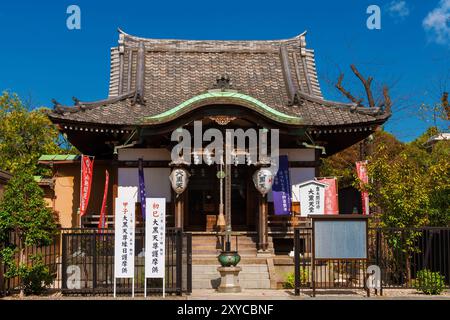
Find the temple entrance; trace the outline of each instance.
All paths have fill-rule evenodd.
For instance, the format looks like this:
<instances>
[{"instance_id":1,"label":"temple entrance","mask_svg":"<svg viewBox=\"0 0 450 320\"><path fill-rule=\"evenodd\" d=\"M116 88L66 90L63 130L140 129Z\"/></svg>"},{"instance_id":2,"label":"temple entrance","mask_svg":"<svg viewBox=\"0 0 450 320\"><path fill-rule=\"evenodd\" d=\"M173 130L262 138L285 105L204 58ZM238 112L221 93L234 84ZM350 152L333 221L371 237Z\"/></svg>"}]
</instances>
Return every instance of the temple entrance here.
<instances>
[{"instance_id":1,"label":"temple entrance","mask_svg":"<svg viewBox=\"0 0 450 320\"><path fill-rule=\"evenodd\" d=\"M190 231L216 231L216 223L219 212L220 194L220 182L216 175L218 170L217 166L198 165L200 166L192 166L190 170L191 175L189 179L189 185L187 189L187 193L185 217L185 230ZM254 219L248 219L249 214L255 214L248 210L248 190L250 173L248 166L240 165L242 166L232 166L231 201L232 212L231 216L232 230L246 231L250 229L249 221Z\"/></svg>"}]
</instances>

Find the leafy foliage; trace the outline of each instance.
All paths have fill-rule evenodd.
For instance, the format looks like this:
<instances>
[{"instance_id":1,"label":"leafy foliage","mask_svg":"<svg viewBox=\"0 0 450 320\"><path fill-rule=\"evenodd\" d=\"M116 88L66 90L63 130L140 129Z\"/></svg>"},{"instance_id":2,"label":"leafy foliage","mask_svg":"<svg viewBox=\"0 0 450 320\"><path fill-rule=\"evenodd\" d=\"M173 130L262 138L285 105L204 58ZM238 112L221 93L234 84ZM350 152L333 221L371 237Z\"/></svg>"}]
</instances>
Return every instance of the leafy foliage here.
<instances>
[{"instance_id":1,"label":"leafy foliage","mask_svg":"<svg viewBox=\"0 0 450 320\"><path fill-rule=\"evenodd\" d=\"M43 154L58 154L66 151L63 147L69 145L59 133L57 129L45 115L45 109L41 108L29 111L16 94L12 94L8 92L4 92L0 97L0 138L0 169L14 173L24 168L28 168L32 170L34 174L42 175L44 169L37 167L37 159Z\"/></svg>"},{"instance_id":2,"label":"leafy foliage","mask_svg":"<svg viewBox=\"0 0 450 320\"><path fill-rule=\"evenodd\" d=\"M414 282L414 286L418 291L428 295L437 295L441 294L445 287L445 277L438 272L433 272L427 269L425 269L417 272L416 280L415 278Z\"/></svg>"},{"instance_id":3,"label":"leafy foliage","mask_svg":"<svg viewBox=\"0 0 450 320\"><path fill-rule=\"evenodd\" d=\"M2 201L0 203L0 238L5 239L9 232L13 231L19 236L20 240L25 246L40 245L47 245L51 243L52 237L56 230L56 226L55 217L51 210L47 208L43 196L43 191L35 181L28 169L15 174L6 187Z\"/></svg>"},{"instance_id":4,"label":"leafy foliage","mask_svg":"<svg viewBox=\"0 0 450 320\"><path fill-rule=\"evenodd\" d=\"M13 232L17 237L17 241L10 243L7 247L2 250L2 257L8 267L6 274L7 277L14 277L19 276L21 281L21 292L30 293L37 293L51 282L50 273L48 269L43 263L41 258L33 255L29 257L26 256L26 247L49 245L52 241L57 227L55 217L51 210L47 208L43 197L43 191L35 181L30 170L17 171L6 187L2 201L0 203L0 239L4 241L8 240L8 236ZM14 254L19 253L19 260L17 263Z\"/></svg>"},{"instance_id":5,"label":"leafy foliage","mask_svg":"<svg viewBox=\"0 0 450 320\"><path fill-rule=\"evenodd\" d=\"M375 211L380 212L381 226L388 227L418 227L426 225L437 226L450 226L450 162L450 141L440 141L431 146L426 143L430 138L438 133L438 128L431 127L421 136L409 144L402 143L389 133L378 131L373 134L373 139L369 141L366 147L369 163L368 168L371 181L367 186L361 186L356 177L355 161L360 160L360 145L357 144L333 156L323 160L321 170L322 176L339 176L339 187L354 186L361 189L367 188L370 194L371 204Z\"/></svg>"},{"instance_id":6,"label":"leafy foliage","mask_svg":"<svg viewBox=\"0 0 450 320\"><path fill-rule=\"evenodd\" d=\"M285 282L283 283L283 287L286 289L294 289L295 287L295 276L294 272L291 272L286 275ZM309 280L309 273L308 269L301 267L300 270L300 284L303 285L307 284Z\"/></svg>"},{"instance_id":7,"label":"leafy foliage","mask_svg":"<svg viewBox=\"0 0 450 320\"><path fill-rule=\"evenodd\" d=\"M49 269L44 263L41 255L31 255L29 264L24 263L16 264L14 257L16 251L9 247L2 250L1 254L0 254L7 268L7 272L5 274L5 279L19 277L21 280L25 294L42 294L45 289L51 284L54 279L54 276Z\"/></svg>"}]
</instances>

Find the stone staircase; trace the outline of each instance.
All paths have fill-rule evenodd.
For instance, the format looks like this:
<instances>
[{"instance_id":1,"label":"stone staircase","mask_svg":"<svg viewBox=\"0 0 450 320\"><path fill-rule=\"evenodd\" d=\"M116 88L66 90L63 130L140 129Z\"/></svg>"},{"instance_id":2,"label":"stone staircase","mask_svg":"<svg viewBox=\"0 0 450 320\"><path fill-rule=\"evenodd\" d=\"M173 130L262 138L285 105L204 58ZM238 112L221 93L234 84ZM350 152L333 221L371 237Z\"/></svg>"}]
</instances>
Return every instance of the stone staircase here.
<instances>
[{"instance_id":1,"label":"stone staircase","mask_svg":"<svg viewBox=\"0 0 450 320\"><path fill-rule=\"evenodd\" d=\"M218 287L220 283L220 275L216 268L220 265L217 258L221 250L221 243L222 239L214 234L193 234L192 239L192 285L193 289L209 289ZM238 237L238 251L241 256L241 262L237 265L243 268L239 275L240 284L242 288L251 289L262 288L271 288L271 284L269 268L267 262L267 257L257 257L257 244L256 236L252 235L242 235ZM231 249L235 251L236 245L236 236L231 238ZM269 248L273 251L273 244L270 240Z\"/></svg>"}]
</instances>

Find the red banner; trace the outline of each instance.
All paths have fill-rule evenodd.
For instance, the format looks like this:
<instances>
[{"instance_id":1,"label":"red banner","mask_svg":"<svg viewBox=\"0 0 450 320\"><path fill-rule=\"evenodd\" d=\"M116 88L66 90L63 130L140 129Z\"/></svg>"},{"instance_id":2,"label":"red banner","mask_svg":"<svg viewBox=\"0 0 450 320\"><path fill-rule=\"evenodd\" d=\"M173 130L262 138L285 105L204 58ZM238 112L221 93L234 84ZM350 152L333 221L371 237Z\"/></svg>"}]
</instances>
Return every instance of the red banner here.
<instances>
[{"instance_id":1,"label":"red banner","mask_svg":"<svg viewBox=\"0 0 450 320\"><path fill-rule=\"evenodd\" d=\"M359 161L357 162L356 163L356 167L357 175L359 179L362 183L366 184L370 181L368 180L367 165L367 161ZM362 207L363 215L368 215L370 214L369 205L369 195L367 191L363 191L361 192L362 202Z\"/></svg>"},{"instance_id":2,"label":"red banner","mask_svg":"<svg viewBox=\"0 0 450 320\"><path fill-rule=\"evenodd\" d=\"M104 193L103 197L101 210L100 215L100 219L98 224L98 228L101 229L106 228L106 204L108 192L109 176L108 170L105 170L105 182Z\"/></svg>"},{"instance_id":3,"label":"red banner","mask_svg":"<svg viewBox=\"0 0 450 320\"><path fill-rule=\"evenodd\" d=\"M82 155L81 158L81 172L80 195L80 215L81 217L86 214L91 188L93 171L93 167L94 159L92 159L88 156Z\"/></svg>"},{"instance_id":4,"label":"red banner","mask_svg":"<svg viewBox=\"0 0 450 320\"><path fill-rule=\"evenodd\" d=\"M338 202L337 183L336 178L323 178L317 180L322 183L329 185L325 189L324 202L325 200L324 214L327 215L338 215L339 213Z\"/></svg>"}]
</instances>

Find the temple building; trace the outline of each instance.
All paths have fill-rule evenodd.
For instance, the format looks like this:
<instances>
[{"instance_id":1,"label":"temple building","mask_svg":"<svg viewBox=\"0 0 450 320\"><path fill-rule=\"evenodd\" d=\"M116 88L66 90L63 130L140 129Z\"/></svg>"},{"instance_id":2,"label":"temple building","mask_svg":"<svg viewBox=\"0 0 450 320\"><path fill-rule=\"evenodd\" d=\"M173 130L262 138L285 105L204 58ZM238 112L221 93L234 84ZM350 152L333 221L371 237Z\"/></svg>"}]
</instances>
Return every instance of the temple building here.
<instances>
[{"instance_id":1,"label":"temple building","mask_svg":"<svg viewBox=\"0 0 450 320\"><path fill-rule=\"evenodd\" d=\"M118 46L111 48L111 65L108 97L101 101L85 102L74 98L74 106L63 106L56 102L48 117L81 153L95 157L93 183L87 217L81 223L95 224L99 214L103 193L104 170L108 170L110 175L110 196L107 202L109 221L113 223L114 210L113 201L124 190L134 189L138 203L138 162L142 159L147 197L164 197L167 203L168 225L193 232L204 245L198 247L198 255L215 252L214 241L209 249L206 236L214 232L221 201L219 171L219 165L193 161L187 168L190 174L186 190L177 197L168 178L174 167L170 152L176 143L170 139L173 131L182 127L193 132L194 121L200 121L203 129L214 128L223 131L230 128L279 130L279 154L288 156L292 198L291 216L274 216L271 191L264 197L257 191L251 177L261 164L235 162L227 172L222 196L225 209L230 216L232 229L248 235L249 244L243 243L242 251L256 257L258 252L283 252L283 243L290 237L292 224L305 222L299 216L298 185L319 176L320 158L329 156L366 138L388 119L390 113L378 108L369 108L324 99L318 79L314 51L306 46L306 32L290 39L263 41L206 41L151 39L133 36L119 30ZM66 227L78 226L77 213L79 202L80 156L63 159L41 157L41 163L53 166L56 179L64 179L61 183L55 182L55 188L71 185L73 193L67 197L56 199L55 211L59 211L61 224ZM234 150L245 153L249 150Z\"/></svg>"}]
</instances>

